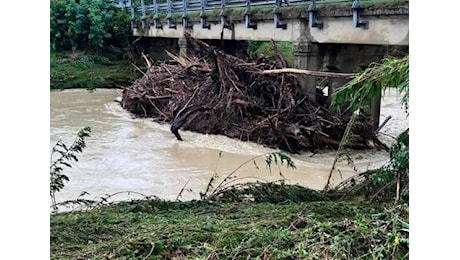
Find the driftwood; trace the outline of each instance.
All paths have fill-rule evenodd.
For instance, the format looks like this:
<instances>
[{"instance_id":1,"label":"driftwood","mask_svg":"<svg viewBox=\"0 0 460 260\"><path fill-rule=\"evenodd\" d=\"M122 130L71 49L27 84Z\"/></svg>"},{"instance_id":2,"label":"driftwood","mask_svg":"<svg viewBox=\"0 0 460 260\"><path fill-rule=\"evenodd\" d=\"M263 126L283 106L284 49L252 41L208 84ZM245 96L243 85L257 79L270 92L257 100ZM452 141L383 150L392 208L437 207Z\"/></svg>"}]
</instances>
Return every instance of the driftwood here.
<instances>
[{"instance_id":1,"label":"driftwood","mask_svg":"<svg viewBox=\"0 0 460 260\"><path fill-rule=\"evenodd\" d=\"M323 104L316 100L310 100L303 92L296 73L305 74L305 71L286 68L287 62L272 41L272 47L276 54L276 59L262 55L251 55L244 59L224 53L202 41L193 38L187 33L188 46L192 46L189 57L181 59L173 54L167 53L177 64L163 63L149 67L145 75L123 91L122 107L139 117L152 117L156 122L171 123L171 131L179 141L183 139L178 132L180 128L208 134L218 134L246 141L250 141L292 152L322 148L339 148L349 117L338 115L328 109L327 104ZM369 148L368 142L374 135L371 121L359 120L350 128L354 139L347 142L347 147L358 148ZM340 74L328 72L310 72L310 75L332 77ZM349 77L354 74L343 74L342 77Z\"/></svg>"},{"instance_id":2,"label":"driftwood","mask_svg":"<svg viewBox=\"0 0 460 260\"><path fill-rule=\"evenodd\" d=\"M339 78L351 78L355 76L357 74L349 73L341 73L329 72L315 71L298 69L290 68L285 68L283 69L275 69L262 71L261 74L274 74L289 73L302 74L314 76L332 77Z\"/></svg>"}]
</instances>

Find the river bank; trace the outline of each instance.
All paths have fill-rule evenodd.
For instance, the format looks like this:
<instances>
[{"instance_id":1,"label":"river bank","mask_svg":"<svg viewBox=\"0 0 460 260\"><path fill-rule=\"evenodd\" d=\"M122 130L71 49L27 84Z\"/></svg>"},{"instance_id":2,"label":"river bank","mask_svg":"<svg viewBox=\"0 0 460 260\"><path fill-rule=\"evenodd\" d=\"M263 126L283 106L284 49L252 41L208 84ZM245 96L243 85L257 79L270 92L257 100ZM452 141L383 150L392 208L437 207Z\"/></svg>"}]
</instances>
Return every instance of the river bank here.
<instances>
[{"instance_id":1,"label":"river bank","mask_svg":"<svg viewBox=\"0 0 460 260\"><path fill-rule=\"evenodd\" d=\"M391 204L374 204L350 202L314 201L294 201L288 200L276 203L265 202L257 203L251 202L225 203L206 201L172 202L157 200L148 200L122 203L104 207L92 211L64 213L51 216L51 259L359 259L408 259L408 208L404 206L395 206Z\"/></svg>"},{"instance_id":2,"label":"river bank","mask_svg":"<svg viewBox=\"0 0 460 260\"><path fill-rule=\"evenodd\" d=\"M142 75L128 60L109 60L107 57L79 52L71 53L50 53L50 89L53 90L80 88L91 90L98 88L122 88L130 85L138 78Z\"/></svg>"}]
</instances>

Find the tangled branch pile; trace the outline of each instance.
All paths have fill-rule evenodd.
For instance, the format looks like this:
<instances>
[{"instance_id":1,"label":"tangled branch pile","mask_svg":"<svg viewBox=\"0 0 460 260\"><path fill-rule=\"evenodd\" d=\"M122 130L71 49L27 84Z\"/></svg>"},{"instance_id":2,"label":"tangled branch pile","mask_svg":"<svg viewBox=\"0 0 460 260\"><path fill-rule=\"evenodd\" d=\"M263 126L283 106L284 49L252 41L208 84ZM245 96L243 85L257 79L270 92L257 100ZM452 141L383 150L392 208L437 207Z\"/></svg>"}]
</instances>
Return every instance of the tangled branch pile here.
<instances>
[{"instance_id":1,"label":"tangled branch pile","mask_svg":"<svg viewBox=\"0 0 460 260\"><path fill-rule=\"evenodd\" d=\"M328 108L304 95L297 75L285 73L277 74L262 74L263 71L288 67L287 63L272 41L272 47L277 55L276 59L260 55L254 55L243 59L224 53L205 43L187 35L188 44L193 46L194 54L183 60L171 55L178 63L173 65L166 63L150 67L143 77L123 91L122 107L140 117L153 117L155 121L171 123L171 130L179 140L183 140L178 131L179 127L189 130L207 134L218 134L246 141L250 141L277 148L294 153L303 150L312 150L325 147L337 148L342 138L348 118L341 118L330 112ZM373 135L371 123L360 123L353 126L352 137L348 145L353 148L368 148L368 141Z\"/></svg>"}]
</instances>

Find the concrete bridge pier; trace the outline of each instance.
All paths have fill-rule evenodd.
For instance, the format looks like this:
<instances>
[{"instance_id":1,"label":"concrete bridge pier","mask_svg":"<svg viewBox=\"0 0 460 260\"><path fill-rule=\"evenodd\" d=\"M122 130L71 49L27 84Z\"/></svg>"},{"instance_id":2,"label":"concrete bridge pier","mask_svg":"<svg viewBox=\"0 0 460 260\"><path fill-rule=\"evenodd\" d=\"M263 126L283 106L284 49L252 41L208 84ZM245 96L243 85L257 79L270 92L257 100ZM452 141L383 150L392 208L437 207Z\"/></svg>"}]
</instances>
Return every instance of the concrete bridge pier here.
<instances>
[{"instance_id":1,"label":"concrete bridge pier","mask_svg":"<svg viewBox=\"0 0 460 260\"><path fill-rule=\"evenodd\" d=\"M184 34L183 34L178 38L179 56L181 58L186 58L187 56L187 40Z\"/></svg>"},{"instance_id":2,"label":"concrete bridge pier","mask_svg":"<svg viewBox=\"0 0 460 260\"><path fill-rule=\"evenodd\" d=\"M324 44L324 50L326 54L324 57L324 69L335 72L339 72L352 73L361 71L369 66L373 62L378 62L393 49L389 46L379 45L347 44ZM371 100L369 106L370 118L375 128L379 127L380 117L380 108L381 92L380 94ZM333 78L329 78L328 91L329 101L331 100L332 94L339 88L345 85L350 79Z\"/></svg>"},{"instance_id":3,"label":"concrete bridge pier","mask_svg":"<svg viewBox=\"0 0 460 260\"><path fill-rule=\"evenodd\" d=\"M378 62L387 54L391 52L392 46L354 44L317 43L310 41L304 36L294 43L294 66L299 69L336 72L351 73L358 72L367 67L373 62ZM316 89L318 85L317 78L312 76L299 75L299 79L305 94L312 100L318 100ZM370 101L369 107L371 119L375 128L379 126L380 110L380 104L381 94ZM328 104L332 99L332 94L339 88L345 85L350 80L345 78L329 78L327 83L328 89Z\"/></svg>"},{"instance_id":4,"label":"concrete bridge pier","mask_svg":"<svg viewBox=\"0 0 460 260\"><path fill-rule=\"evenodd\" d=\"M322 58L320 52L319 44L309 41L306 37L302 37L294 43L294 67L299 69L312 70L319 70L322 66ZM303 92L307 95L309 99L316 101L316 77L312 76L298 75L302 88Z\"/></svg>"}]
</instances>

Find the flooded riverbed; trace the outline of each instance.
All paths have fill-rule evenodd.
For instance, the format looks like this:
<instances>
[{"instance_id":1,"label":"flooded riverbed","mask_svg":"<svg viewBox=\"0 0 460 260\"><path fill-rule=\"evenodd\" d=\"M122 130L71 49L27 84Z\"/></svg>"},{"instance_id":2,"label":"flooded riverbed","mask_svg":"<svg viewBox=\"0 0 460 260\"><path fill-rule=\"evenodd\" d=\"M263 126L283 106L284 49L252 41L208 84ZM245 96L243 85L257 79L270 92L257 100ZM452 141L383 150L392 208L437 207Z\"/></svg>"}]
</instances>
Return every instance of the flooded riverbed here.
<instances>
[{"instance_id":1,"label":"flooded riverbed","mask_svg":"<svg viewBox=\"0 0 460 260\"><path fill-rule=\"evenodd\" d=\"M63 172L70 178L64 189L56 194L57 202L75 199L84 191L90 194L84 198L93 199L120 192L112 200L120 200L138 197L137 193L157 196L164 199L174 200L184 186L192 191L183 192L181 200L199 199L199 193L204 191L210 178L215 174L222 178L243 164L236 174L241 180L248 181L262 180L271 181L285 178L287 183L298 184L315 189L322 189L326 183L335 155L335 151L325 151L315 154L307 152L299 155L290 155L297 166L296 170L286 169L285 164L279 168L273 166L270 172L266 167L263 154L277 151L257 144L230 139L224 136L206 135L185 131L180 131L185 142L180 142L170 133L168 124L158 124L149 119L136 119L113 100L120 96L120 90L99 89L91 93L85 90L71 90L50 92L50 149L61 138L68 146L73 142L78 131L87 126L92 128L91 136L86 141L87 147L78 156L79 162L72 162L72 168L65 168ZM392 140L389 136L395 136L408 127L408 120L400 104L399 98L395 91L386 92L382 102L382 110L381 121L389 115L393 117L382 130L382 140L388 143ZM388 153L384 151L352 151L352 157L360 172L383 165L388 160ZM340 159L333 176L333 183L337 184L341 181L357 173L347 163L346 159ZM255 163L250 159L259 156Z\"/></svg>"}]
</instances>

